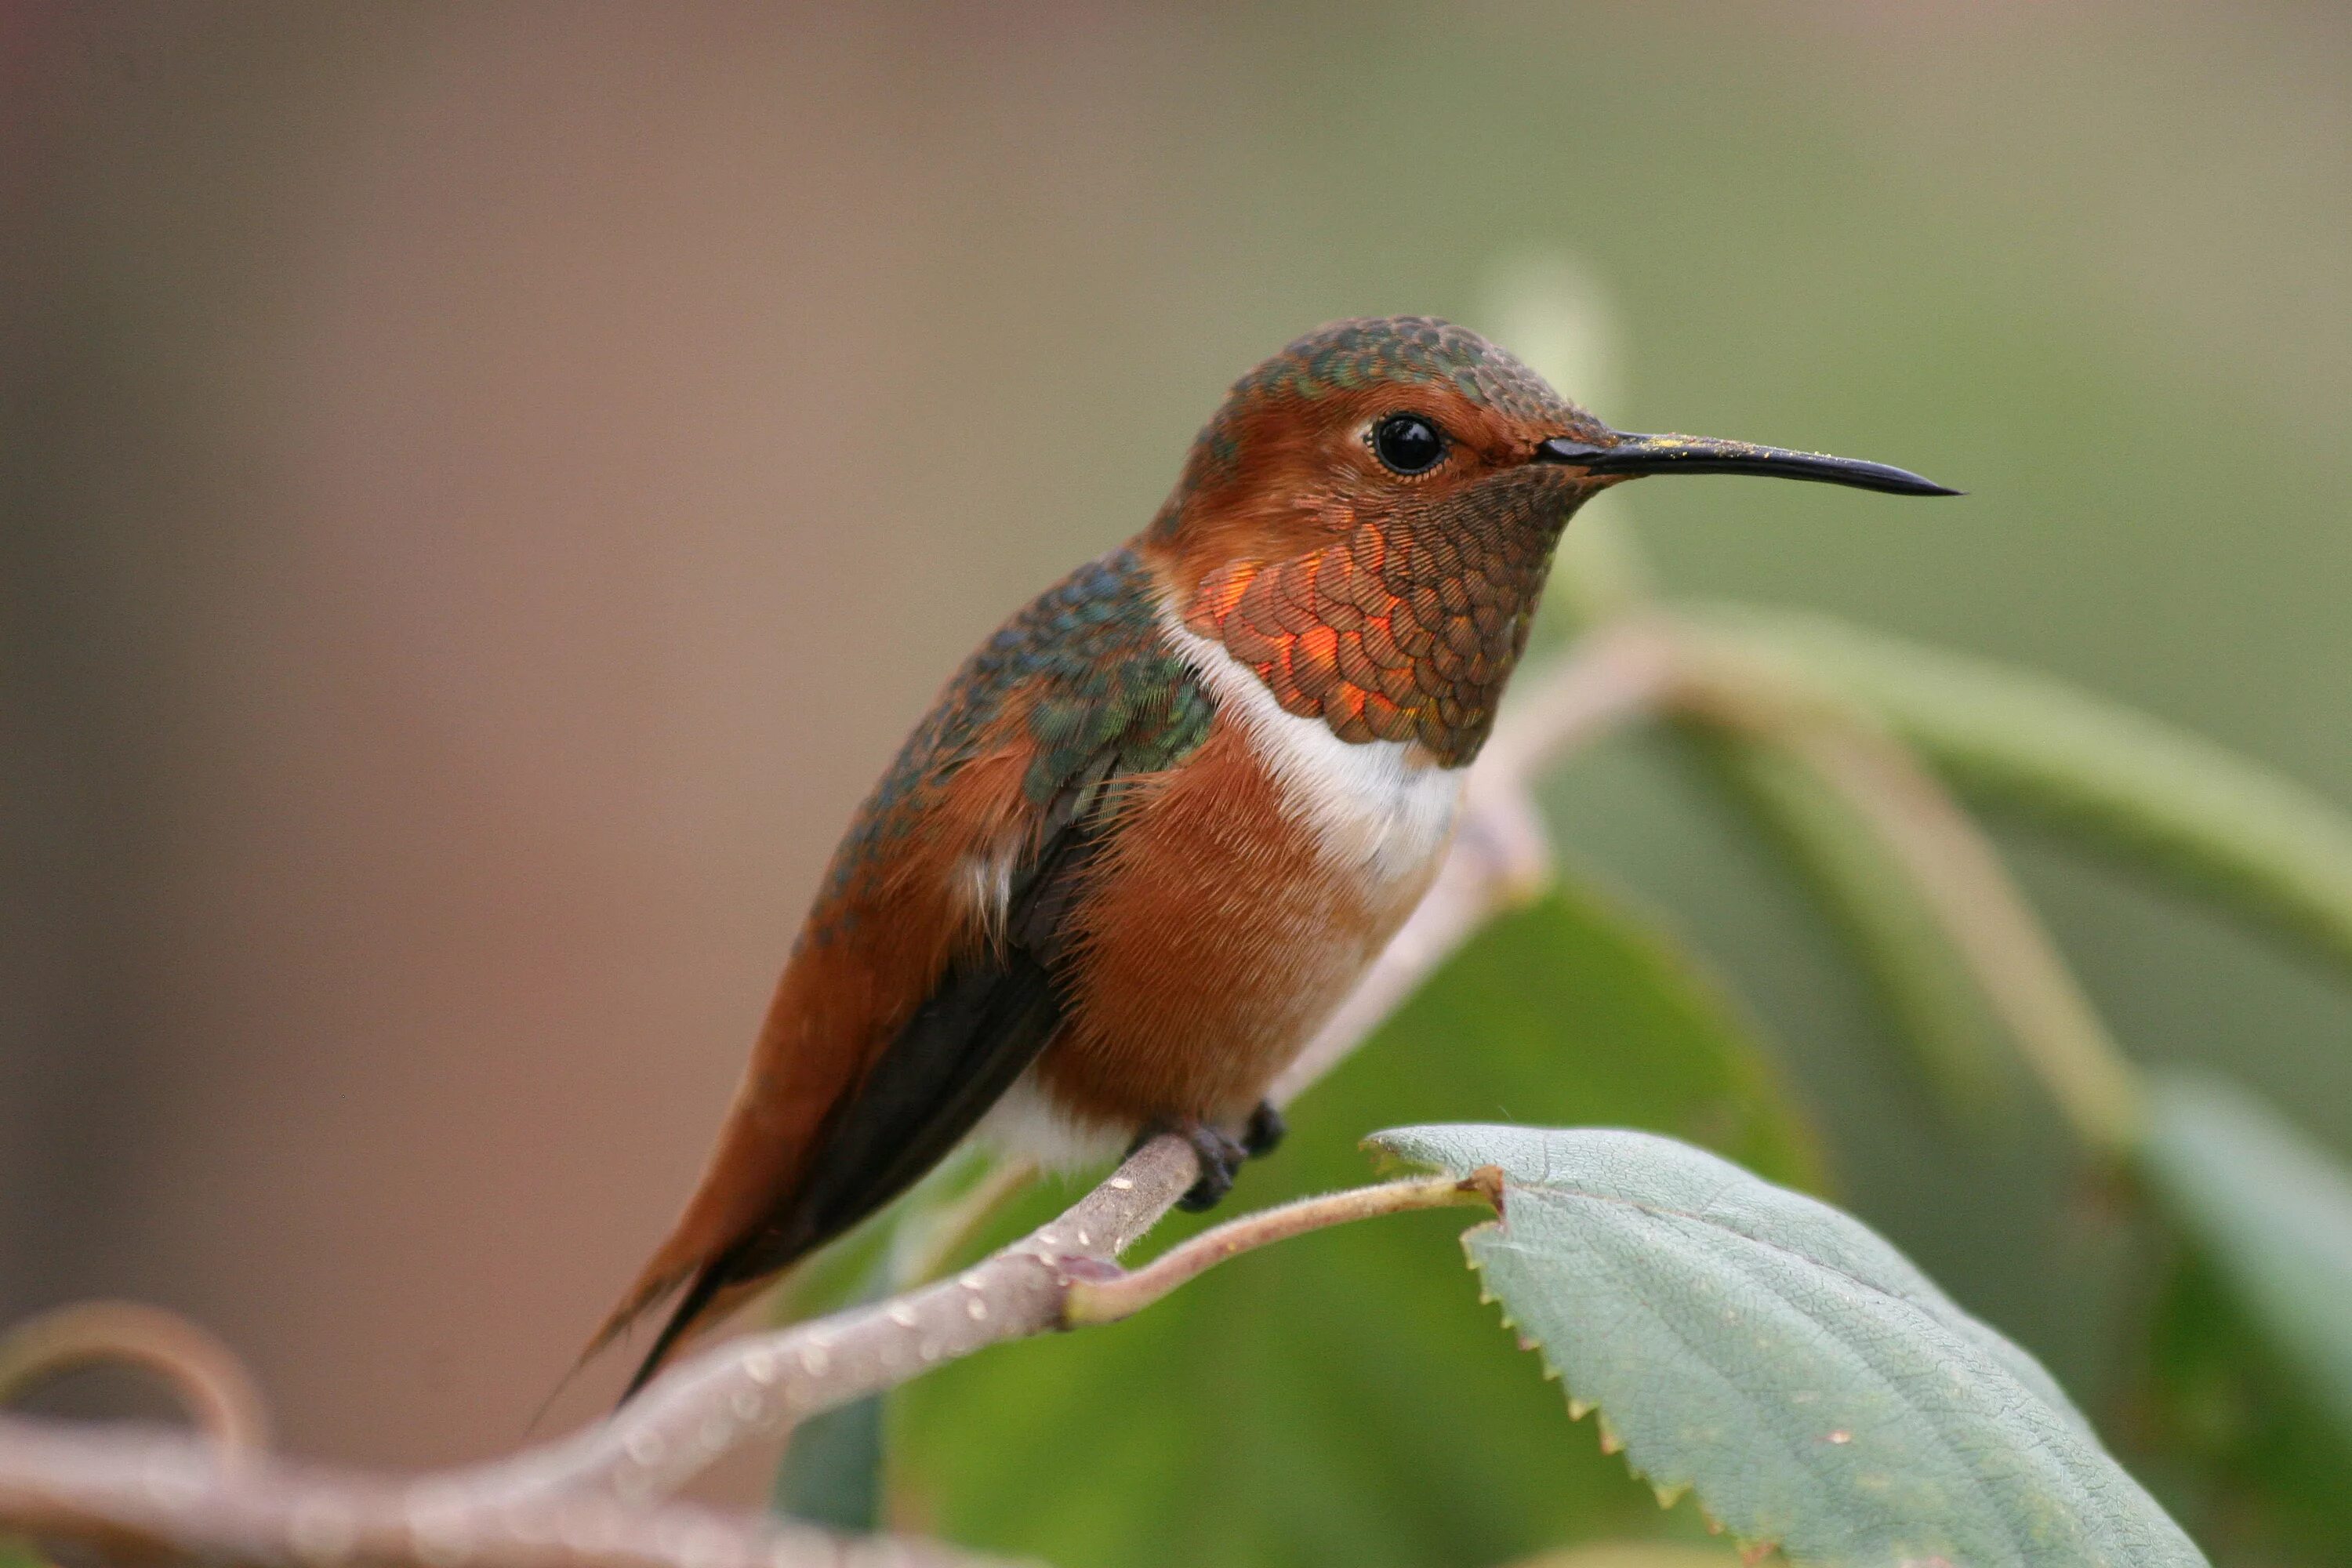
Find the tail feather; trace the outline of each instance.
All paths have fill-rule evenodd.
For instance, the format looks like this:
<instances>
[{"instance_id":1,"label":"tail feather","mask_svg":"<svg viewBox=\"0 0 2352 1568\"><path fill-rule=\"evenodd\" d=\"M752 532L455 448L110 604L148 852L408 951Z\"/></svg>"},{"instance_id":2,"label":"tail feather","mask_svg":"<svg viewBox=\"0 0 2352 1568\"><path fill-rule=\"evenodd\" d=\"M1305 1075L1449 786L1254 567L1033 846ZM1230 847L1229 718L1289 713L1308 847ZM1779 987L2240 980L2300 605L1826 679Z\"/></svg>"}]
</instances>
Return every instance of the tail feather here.
<instances>
[{"instance_id":1,"label":"tail feather","mask_svg":"<svg viewBox=\"0 0 2352 1568\"><path fill-rule=\"evenodd\" d=\"M731 1124L710 1167L674 1228L584 1347L573 1372L617 1341L638 1319L684 1287L686 1293L667 1321L652 1351L631 1381L628 1392L633 1394L701 1319L713 1321L709 1310L740 1268L740 1238L756 1216L734 1197L743 1191L764 1191L752 1183L737 1180L735 1154L746 1142ZM724 1304L730 1309L740 1295L729 1294Z\"/></svg>"},{"instance_id":2,"label":"tail feather","mask_svg":"<svg viewBox=\"0 0 2352 1568\"><path fill-rule=\"evenodd\" d=\"M673 1247L667 1245L649 1263L583 1347L574 1369L593 1359L628 1330L638 1318L698 1272L698 1259L678 1260L672 1258Z\"/></svg>"},{"instance_id":3,"label":"tail feather","mask_svg":"<svg viewBox=\"0 0 2352 1568\"><path fill-rule=\"evenodd\" d=\"M766 1267L746 1277L739 1272L742 1262L736 1249L730 1249L703 1266L667 1276L647 1276L606 1321L581 1355L582 1365L610 1345L635 1320L683 1283L687 1286L621 1394L620 1403L627 1403L694 1339L732 1315L736 1310L774 1280L779 1270Z\"/></svg>"},{"instance_id":4,"label":"tail feather","mask_svg":"<svg viewBox=\"0 0 2352 1568\"><path fill-rule=\"evenodd\" d=\"M723 1294L731 1296L728 1305L740 1299L740 1293L727 1291L729 1282L723 1271L729 1260L724 1257L700 1268L670 1313L653 1343L634 1372L619 1400L623 1405L632 1398L657 1373L704 1318L719 1316L711 1311Z\"/></svg>"}]
</instances>

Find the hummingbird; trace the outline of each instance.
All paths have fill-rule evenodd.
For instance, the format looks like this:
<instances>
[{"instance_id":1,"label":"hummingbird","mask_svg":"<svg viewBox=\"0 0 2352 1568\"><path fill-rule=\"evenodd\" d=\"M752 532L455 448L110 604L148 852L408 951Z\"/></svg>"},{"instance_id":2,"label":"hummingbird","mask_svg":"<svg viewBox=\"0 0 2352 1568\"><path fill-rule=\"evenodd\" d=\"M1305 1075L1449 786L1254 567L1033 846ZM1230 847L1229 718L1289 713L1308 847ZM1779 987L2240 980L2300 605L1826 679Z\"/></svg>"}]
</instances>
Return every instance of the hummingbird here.
<instances>
[{"instance_id":1,"label":"hummingbird","mask_svg":"<svg viewBox=\"0 0 2352 1568\"><path fill-rule=\"evenodd\" d=\"M1740 442L1614 431L1478 333L1434 318L1344 320L1306 334L1240 378L1192 446L1171 495L1141 532L1049 588L990 637L950 679L849 825L799 932L706 1170L678 1220L589 1346L591 1355L667 1297L677 1299L628 1387L633 1395L684 1342L790 1266L889 1204L970 1135L1066 1169L1171 1131L1192 1144L1201 1172L1184 1206L1211 1207L1283 1129L1265 1093L1416 906L1447 849L1465 784L1526 641L1558 541L1580 505L1640 475L1728 473L1821 481L1907 496L1958 493L1895 467Z\"/></svg>"}]
</instances>

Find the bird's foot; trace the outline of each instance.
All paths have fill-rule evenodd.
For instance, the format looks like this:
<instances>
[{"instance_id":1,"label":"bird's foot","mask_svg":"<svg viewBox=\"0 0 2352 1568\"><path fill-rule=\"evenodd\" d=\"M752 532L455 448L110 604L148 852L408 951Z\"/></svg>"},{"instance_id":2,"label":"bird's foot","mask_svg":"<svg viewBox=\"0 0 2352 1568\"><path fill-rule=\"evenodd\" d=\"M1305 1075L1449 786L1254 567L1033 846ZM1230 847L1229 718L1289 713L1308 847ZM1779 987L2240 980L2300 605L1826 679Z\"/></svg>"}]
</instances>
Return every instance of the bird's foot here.
<instances>
[{"instance_id":1,"label":"bird's foot","mask_svg":"<svg viewBox=\"0 0 2352 1568\"><path fill-rule=\"evenodd\" d=\"M1231 1191L1238 1168L1250 1152L1244 1142L1224 1131L1194 1118L1162 1118L1147 1125L1130 1148L1130 1153L1160 1135L1172 1135L1183 1140L1194 1152L1202 1173L1192 1186L1178 1201L1178 1206L1192 1213L1213 1208Z\"/></svg>"},{"instance_id":2,"label":"bird's foot","mask_svg":"<svg viewBox=\"0 0 2352 1568\"><path fill-rule=\"evenodd\" d=\"M1278 1110L1269 1101L1261 1101L1253 1111L1245 1124L1241 1138L1241 1145L1247 1158L1255 1159L1270 1154L1279 1146L1286 1133L1286 1121Z\"/></svg>"}]
</instances>

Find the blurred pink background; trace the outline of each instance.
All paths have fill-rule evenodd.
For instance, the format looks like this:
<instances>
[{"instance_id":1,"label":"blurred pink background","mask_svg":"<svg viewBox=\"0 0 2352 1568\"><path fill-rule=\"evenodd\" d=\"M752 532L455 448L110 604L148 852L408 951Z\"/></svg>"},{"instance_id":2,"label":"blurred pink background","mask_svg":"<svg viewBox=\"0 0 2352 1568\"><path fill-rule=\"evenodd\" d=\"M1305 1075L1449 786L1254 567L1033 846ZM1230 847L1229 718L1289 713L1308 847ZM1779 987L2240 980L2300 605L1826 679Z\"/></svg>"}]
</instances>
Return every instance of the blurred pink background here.
<instances>
[{"instance_id":1,"label":"blurred pink background","mask_svg":"<svg viewBox=\"0 0 2352 1568\"><path fill-rule=\"evenodd\" d=\"M2341 713L2341 483L2231 539L2234 576L2168 477L2115 533L2085 531L2063 476L2130 436L1995 426L2004 397L2097 398L2056 373L2004 381L2067 321L2122 384L2229 397L2336 464L2352 314L2342 262L2344 38L2315 12L2171 19L2163 54L2129 7L1737 8L1248 14L1135 5L916 8L72 5L0 7L0 1319L91 1293L160 1300L213 1327L252 1359L296 1453L361 1463L438 1464L507 1449L686 1194L822 860L853 805L958 657L1023 598L1145 521L1228 380L1294 333L1341 313L1475 310L1494 258L1534 243L1594 250L1632 304L1640 400L1618 422L1799 441L1902 461L1987 490L1969 531L1860 530L1850 520L1679 535L1721 575L2050 663L2289 763L2326 790L2351 784ZM1936 1270L1985 1264L1992 1305L2046 1352L2011 1233L1970 1220L1918 1253ZM2121 922L2092 975L2146 975L2135 1039L2158 1037L2200 972ZM1881 1224L1948 1200L1948 1183L1849 1158L1850 1192ZM1785 155L1823 184L1772 178L1752 123L1793 125ZM1872 1111L1840 1136L1895 1152L1911 1125ZM600 1408L618 1363L567 1391L559 1423ZM162 1407L121 1389L58 1393L54 1406ZM2343 1040L2337 1000L2314 984L2290 1004ZM1661 149L1639 190L1612 184L1630 142ZM2181 101L2208 117L2189 147L2167 142L2162 128ZM1588 143L1552 124L1597 102ZM2107 919L2084 893L2060 921Z\"/></svg>"}]
</instances>

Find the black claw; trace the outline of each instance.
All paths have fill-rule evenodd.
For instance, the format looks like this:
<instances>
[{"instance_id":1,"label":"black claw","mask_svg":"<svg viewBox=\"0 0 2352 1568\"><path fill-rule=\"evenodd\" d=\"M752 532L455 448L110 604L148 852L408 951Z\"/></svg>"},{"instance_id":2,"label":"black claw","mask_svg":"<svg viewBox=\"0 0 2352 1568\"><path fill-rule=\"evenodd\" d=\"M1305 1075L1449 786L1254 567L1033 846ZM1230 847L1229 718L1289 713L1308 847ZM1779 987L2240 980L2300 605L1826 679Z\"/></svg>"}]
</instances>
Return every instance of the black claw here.
<instances>
[{"instance_id":1,"label":"black claw","mask_svg":"<svg viewBox=\"0 0 2352 1568\"><path fill-rule=\"evenodd\" d=\"M1261 1101L1251 1114L1244 1127L1241 1140L1242 1148L1248 1158L1255 1159L1270 1154L1277 1149L1286 1133L1286 1121L1278 1110L1269 1101Z\"/></svg>"},{"instance_id":2,"label":"black claw","mask_svg":"<svg viewBox=\"0 0 2352 1568\"><path fill-rule=\"evenodd\" d=\"M1201 1212L1213 1207L1230 1193L1239 1168L1247 1156L1242 1144L1222 1130L1197 1121L1177 1130L1192 1147L1200 1163L1202 1174L1178 1203L1186 1212Z\"/></svg>"},{"instance_id":3,"label":"black claw","mask_svg":"<svg viewBox=\"0 0 2352 1568\"><path fill-rule=\"evenodd\" d=\"M1177 1206L1187 1212L1198 1213L1213 1209L1231 1192L1234 1178L1231 1170L1221 1167L1213 1171L1206 1171L1200 1178L1178 1201Z\"/></svg>"},{"instance_id":4,"label":"black claw","mask_svg":"<svg viewBox=\"0 0 2352 1568\"><path fill-rule=\"evenodd\" d=\"M1171 1134L1184 1140L1194 1151L1202 1172L1197 1181L1178 1201L1178 1206L1192 1213L1214 1207L1232 1189L1237 1170L1248 1154L1243 1144L1228 1133L1194 1119L1169 1119L1153 1121L1139 1134L1129 1152L1162 1134Z\"/></svg>"}]
</instances>

